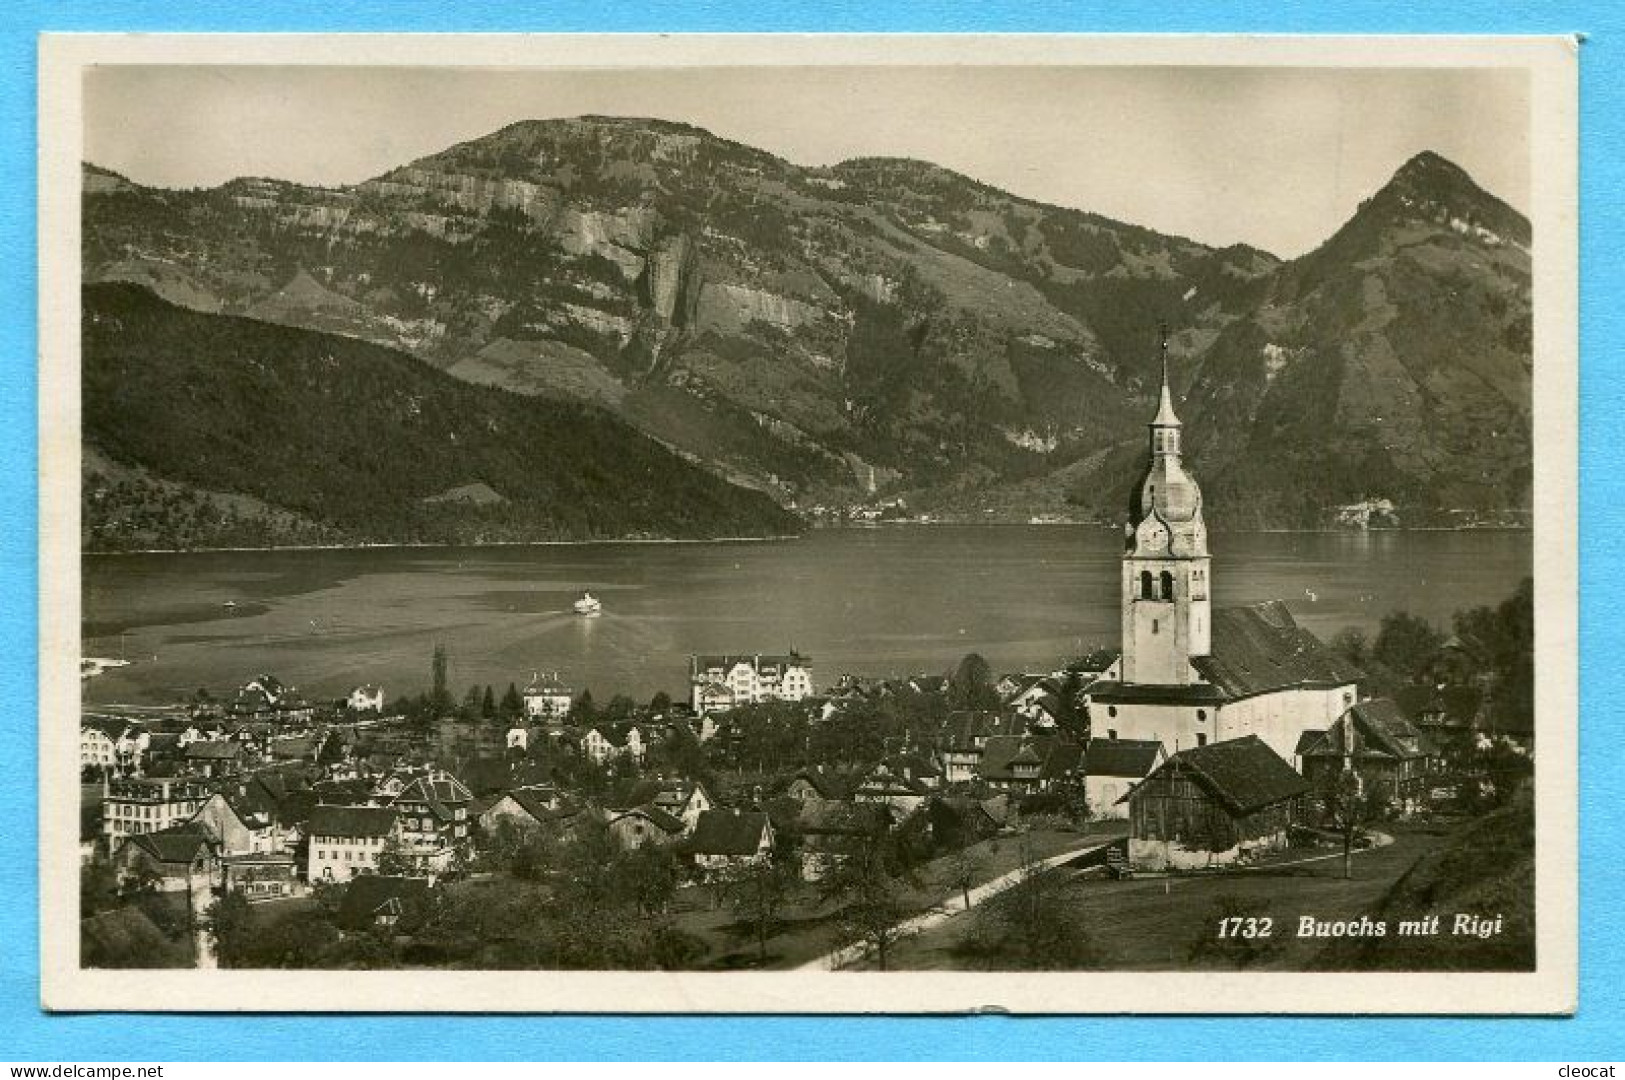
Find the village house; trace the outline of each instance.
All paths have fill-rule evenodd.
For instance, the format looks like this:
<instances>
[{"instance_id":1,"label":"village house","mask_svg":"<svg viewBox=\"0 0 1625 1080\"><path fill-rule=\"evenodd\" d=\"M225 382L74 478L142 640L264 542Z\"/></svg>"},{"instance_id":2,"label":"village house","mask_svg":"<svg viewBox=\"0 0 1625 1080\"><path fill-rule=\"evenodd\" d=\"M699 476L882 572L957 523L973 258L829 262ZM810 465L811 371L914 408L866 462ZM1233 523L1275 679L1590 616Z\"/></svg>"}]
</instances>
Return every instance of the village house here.
<instances>
[{"instance_id":1,"label":"village house","mask_svg":"<svg viewBox=\"0 0 1625 1080\"><path fill-rule=\"evenodd\" d=\"M813 695L812 658L793 652L781 655L759 654L691 655L689 669L692 707L697 714L725 711L736 706L771 701L801 701Z\"/></svg>"},{"instance_id":2,"label":"village house","mask_svg":"<svg viewBox=\"0 0 1625 1080\"><path fill-rule=\"evenodd\" d=\"M848 860L865 854L881 841L895 820L893 812L883 803L858 803L814 798L800 800L782 799L775 802L770 813L776 841L793 853L801 879L817 882Z\"/></svg>"},{"instance_id":3,"label":"village house","mask_svg":"<svg viewBox=\"0 0 1625 1080\"><path fill-rule=\"evenodd\" d=\"M570 711L574 700L573 691L563 683L557 672L542 674L534 673L522 693L525 716L530 720L556 726L562 724Z\"/></svg>"},{"instance_id":4,"label":"village house","mask_svg":"<svg viewBox=\"0 0 1625 1080\"><path fill-rule=\"evenodd\" d=\"M951 713L947 718L939 745L944 782L950 785L974 782L980 778L982 758L989 739L996 737L1020 737L1026 735L1028 728L1027 720L1018 714L1000 717L989 713L961 710Z\"/></svg>"},{"instance_id":5,"label":"village house","mask_svg":"<svg viewBox=\"0 0 1625 1080\"><path fill-rule=\"evenodd\" d=\"M449 868L458 853L467 849L471 838L469 813L473 798L467 787L443 770L433 770L417 776L400 788L389 804L397 812L399 835L406 852L426 872L443 872Z\"/></svg>"},{"instance_id":6,"label":"village house","mask_svg":"<svg viewBox=\"0 0 1625 1080\"><path fill-rule=\"evenodd\" d=\"M559 792L555 788L548 786L515 788L501 794L487 807L480 812L478 818L480 828L487 834L494 833L503 821L524 829L540 829L552 819L560 804Z\"/></svg>"},{"instance_id":7,"label":"village house","mask_svg":"<svg viewBox=\"0 0 1625 1080\"><path fill-rule=\"evenodd\" d=\"M424 878L395 876L369 875L354 879L345 888L335 919L341 929L353 933L376 929L405 932L415 929L428 911L432 890L431 883Z\"/></svg>"},{"instance_id":8,"label":"village house","mask_svg":"<svg viewBox=\"0 0 1625 1080\"><path fill-rule=\"evenodd\" d=\"M907 685L909 689L918 694L924 695L945 693L948 687L949 679L944 675L930 675L920 674L909 679Z\"/></svg>"},{"instance_id":9,"label":"village house","mask_svg":"<svg viewBox=\"0 0 1625 1080\"><path fill-rule=\"evenodd\" d=\"M1017 795L1033 794L1041 788L1043 760L1027 737L1014 735L991 736L985 741L977 768L977 777L989 790Z\"/></svg>"},{"instance_id":10,"label":"village house","mask_svg":"<svg viewBox=\"0 0 1625 1080\"><path fill-rule=\"evenodd\" d=\"M123 840L113 853L112 861L120 889L149 888L159 892L203 891L212 884L216 864L208 840L194 828L182 827L131 836Z\"/></svg>"},{"instance_id":11,"label":"village house","mask_svg":"<svg viewBox=\"0 0 1625 1080\"><path fill-rule=\"evenodd\" d=\"M734 809L711 809L700 815L693 834L682 842L682 849L708 877L733 869L760 863L770 858L774 844L774 833L770 819L765 812Z\"/></svg>"},{"instance_id":12,"label":"village house","mask_svg":"<svg viewBox=\"0 0 1625 1080\"><path fill-rule=\"evenodd\" d=\"M621 793L626 804L636 806L651 806L679 820L683 827L683 836L691 834L700 814L716 806L716 801L702 783L668 779L658 777L650 780L640 781Z\"/></svg>"},{"instance_id":13,"label":"village house","mask_svg":"<svg viewBox=\"0 0 1625 1080\"><path fill-rule=\"evenodd\" d=\"M308 723L315 718L315 709L294 687L285 685L273 675L260 674L241 687L225 710L226 717L235 722L255 721L279 724Z\"/></svg>"},{"instance_id":14,"label":"village house","mask_svg":"<svg viewBox=\"0 0 1625 1080\"><path fill-rule=\"evenodd\" d=\"M1162 743L1155 740L1117 740L1097 738L1090 740L1084 754L1085 796L1091 818L1126 819L1129 815L1127 804L1121 800L1168 758Z\"/></svg>"},{"instance_id":15,"label":"village house","mask_svg":"<svg viewBox=\"0 0 1625 1080\"><path fill-rule=\"evenodd\" d=\"M797 773L790 782L785 793L789 798L801 801L812 799L839 800L850 800L856 782L861 782L861 776L855 778L828 768L823 763L808 769L804 769Z\"/></svg>"},{"instance_id":16,"label":"village house","mask_svg":"<svg viewBox=\"0 0 1625 1080\"><path fill-rule=\"evenodd\" d=\"M637 724L627 725L598 724L590 728L581 738L580 745L583 754L596 764L602 765L612 759L624 758L635 764L641 764L646 757L648 746L642 729Z\"/></svg>"},{"instance_id":17,"label":"village house","mask_svg":"<svg viewBox=\"0 0 1625 1080\"><path fill-rule=\"evenodd\" d=\"M365 712L382 713L385 701L383 688L376 684L366 684L353 689L346 700L346 707L353 712Z\"/></svg>"},{"instance_id":18,"label":"village house","mask_svg":"<svg viewBox=\"0 0 1625 1080\"><path fill-rule=\"evenodd\" d=\"M187 745L182 753L182 758L188 771L193 775L210 778L233 776L241 772L249 757L248 750L244 742L233 738L199 741Z\"/></svg>"},{"instance_id":19,"label":"village house","mask_svg":"<svg viewBox=\"0 0 1625 1080\"><path fill-rule=\"evenodd\" d=\"M148 734L147 746L142 756L142 775L179 775L181 771L184 733L176 732L153 731ZM155 767L162 772L154 772Z\"/></svg>"},{"instance_id":20,"label":"village house","mask_svg":"<svg viewBox=\"0 0 1625 1080\"><path fill-rule=\"evenodd\" d=\"M224 855L264 854L279 850L282 845L282 834L276 823L275 803L260 786L247 782L236 782L217 790L208 797L189 821L213 843L217 853Z\"/></svg>"},{"instance_id":21,"label":"village house","mask_svg":"<svg viewBox=\"0 0 1625 1080\"><path fill-rule=\"evenodd\" d=\"M272 762L311 762L315 761L325 740L321 736L308 735L298 735L278 736L267 740L265 747L265 757Z\"/></svg>"},{"instance_id":22,"label":"village house","mask_svg":"<svg viewBox=\"0 0 1625 1080\"><path fill-rule=\"evenodd\" d=\"M622 850L634 850L647 844L664 845L674 843L685 836L684 823L679 819L653 806L641 806L627 809L609 811L607 826L611 836Z\"/></svg>"},{"instance_id":23,"label":"village house","mask_svg":"<svg viewBox=\"0 0 1625 1080\"><path fill-rule=\"evenodd\" d=\"M994 816L986 801L962 795L946 795L929 800L924 811L931 838L941 850L957 850L993 835L999 831L1002 821Z\"/></svg>"},{"instance_id":24,"label":"village house","mask_svg":"<svg viewBox=\"0 0 1625 1080\"><path fill-rule=\"evenodd\" d=\"M1207 744L1173 755L1127 794L1131 824L1128 855L1131 866L1143 869L1197 869L1229 865L1287 846L1289 828L1296 820L1298 801L1310 790L1308 783L1258 736Z\"/></svg>"},{"instance_id":25,"label":"village house","mask_svg":"<svg viewBox=\"0 0 1625 1080\"><path fill-rule=\"evenodd\" d=\"M1311 785L1320 785L1347 771L1358 777L1361 789L1400 813L1412 813L1425 807L1429 778L1436 757L1423 733L1388 699L1370 699L1353 704L1328 730L1302 748L1302 772Z\"/></svg>"},{"instance_id":26,"label":"village house","mask_svg":"<svg viewBox=\"0 0 1625 1080\"><path fill-rule=\"evenodd\" d=\"M105 781L102 790L102 829L109 853L116 849L126 837L161 831L186 822L194 815L211 793L203 784L193 781L168 778L156 779L125 778Z\"/></svg>"},{"instance_id":27,"label":"village house","mask_svg":"<svg viewBox=\"0 0 1625 1080\"><path fill-rule=\"evenodd\" d=\"M377 870L378 857L387 842L399 837L397 814L394 809L385 807L317 805L312 811L307 828L308 844L307 879L311 882L343 882L362 874L373 873Z\"/></svg>"},{"instance_id":28,"label":"village house","mask_svg":"<svg viewBox=\"0 0 1625 1080\"><path fill-rule=\"evenodd\" d=\"M267 852L223 856L218 860L223 892L238 892L251 903L290 898L302 894L297 874L295 856L290 852Z\"/></svg>"},{"instance_id":29,"label":"village house","mask_svg":"<svg viewBox=\"0 0 1625 1080\"><path fill-rule=\"evenodd\" d=\"M80 729L80 767L83 774L89 776L137 775L141 772L142 759L150 743L150 735L144 728L128 721L110 718L89 718L82 721Z\"/></svg>"},{"instance_id":30,"label":"village house","mask_svg":"<svg viewBox=\"0 0 1625 1080\"><path fill-rule=\"evenodd\" d=\"M1084 746L1075 736L1056 730L1050 738L1035 746L1043 760L1040 772L1040 790L1046 792L1069 792L1083 793L1085 786Z\"/></svg>"},{"instance_id":31,"label":"village house","mask_svg":"<svg viewBox=\"0 0 1625 1080\"><path fill-rule=\"evenodd\" d=\"M900 818L907 818L924 803L932 791L923 782L894 772L884 763L879 763L865 775L852 792L852 800L857 803L879 804L890 808Z\"/></svg>"}]
</instances>

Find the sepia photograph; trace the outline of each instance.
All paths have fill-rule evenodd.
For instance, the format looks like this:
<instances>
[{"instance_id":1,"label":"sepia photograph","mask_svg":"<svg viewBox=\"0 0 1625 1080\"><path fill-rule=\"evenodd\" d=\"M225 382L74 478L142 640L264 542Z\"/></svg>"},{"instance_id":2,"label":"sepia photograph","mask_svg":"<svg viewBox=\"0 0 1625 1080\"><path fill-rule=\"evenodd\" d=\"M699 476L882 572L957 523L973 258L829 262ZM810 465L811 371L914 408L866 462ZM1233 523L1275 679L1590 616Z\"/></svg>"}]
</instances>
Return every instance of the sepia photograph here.
<instances>
[{"instance_id":1,"label":"sepia photograph","mask_svg":"<svg viewBox=\"0 0 1625 1080\"><path fill-rule=\"evenodd\" d=\"M1569 1011L1575 998L1575 55L1568 39L883 38L121 38L47 39L42 104L42 878L48 1008L633 1011Z\"/></svg>"}]
</instances>

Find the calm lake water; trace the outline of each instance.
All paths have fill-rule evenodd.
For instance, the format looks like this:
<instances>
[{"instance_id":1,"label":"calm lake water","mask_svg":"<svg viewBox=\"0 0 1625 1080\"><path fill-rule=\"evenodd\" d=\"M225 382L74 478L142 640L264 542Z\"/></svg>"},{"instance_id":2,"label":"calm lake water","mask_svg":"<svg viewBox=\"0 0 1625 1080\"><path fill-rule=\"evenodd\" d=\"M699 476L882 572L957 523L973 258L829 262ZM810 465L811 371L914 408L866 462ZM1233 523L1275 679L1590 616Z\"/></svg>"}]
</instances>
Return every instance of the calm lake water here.
<instances>
[{"instance_id":1,"label":"calm lake water","mask_svg":"<svg viewBox=\"0 0 1625 1080\"><path fill-rule=\"evenodd\" d=\"M822 688L844 671L875 675L947 670L966 651L980 651L997 670L1046 669L1086 644L1116 644L1119 536L1112 530L1079 526L929 527L815 531L790 541L92 556L83 559L85 655L128 658L132 663L86 682L87 703L166 703L203 686L223 695L257 672L272 672L314 697L337 697L362 682L380 682L391 697L427 689L434 644L447 645L452 688L525 681L535 669L555 670L602 701L619 691L644 699L658 690L683 693L688 653L801 650L814 658L815 681ZM1388 611L1406 609L1444 625L1457 608L1501 601L1531 569L1531 536L1524 531L1213 535L1213 584L1219 605L1285 598L1302 624L1325 637L1348 625L1373 629ZM585 588L603 600L601 617L576 617L569 607Z\"/></svg>"}]
</instances>

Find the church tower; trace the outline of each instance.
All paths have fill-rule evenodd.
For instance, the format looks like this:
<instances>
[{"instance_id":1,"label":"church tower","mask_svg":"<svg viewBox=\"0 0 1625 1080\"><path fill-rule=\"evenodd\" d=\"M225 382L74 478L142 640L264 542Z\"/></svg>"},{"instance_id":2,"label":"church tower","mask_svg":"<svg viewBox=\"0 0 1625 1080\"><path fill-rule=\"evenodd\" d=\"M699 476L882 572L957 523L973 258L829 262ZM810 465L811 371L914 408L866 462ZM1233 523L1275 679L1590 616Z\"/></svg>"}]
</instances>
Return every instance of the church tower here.
<instances>
[{"instance_id":1,"label":"church tower","mask_svg":"<svg viewBox=\"0 0 1625 1080\"><path fill-rule=\"evenodd\" d=\"M1186 685L1201 681L1189 662L1210 652L1210 560L1198 484L1184 469L1181 458L1181 423L1174 412L1167 376L1167 334L1161 342L1163 368L1159 407L1149 426L1149 466L1131 496L1122 569L1122 683L1142 685Z\"/></svg>"}]
</instances>

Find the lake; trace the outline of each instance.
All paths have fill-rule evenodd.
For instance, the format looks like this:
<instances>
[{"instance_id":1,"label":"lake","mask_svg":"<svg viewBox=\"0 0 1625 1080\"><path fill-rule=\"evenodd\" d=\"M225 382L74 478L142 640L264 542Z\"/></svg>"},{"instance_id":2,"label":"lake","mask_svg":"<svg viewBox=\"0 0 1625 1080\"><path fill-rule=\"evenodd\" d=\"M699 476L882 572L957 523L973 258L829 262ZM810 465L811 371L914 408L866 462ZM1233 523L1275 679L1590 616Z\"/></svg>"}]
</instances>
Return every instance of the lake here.
<instances>
[{"instance_id":1,"label":"lake","mask_svg":"<svg viewBox=\"0 0 1625 1080\"><path fill-rule=\"evenodd\" d=\"M435 643L447 646L452 690L460 698L468 684L523 685L533 670L557 670L575 688L589 687L601 702L620 691L644 700L658 690L684 694L688 653L799 650L812 656L820 688L844 672L878 675L945 671L969 650L982 653L996 670L1047 670L1088 644L1117 645L1119 533L1086 526L902 526L811 532L802 539L755 542L242 552L84 556L84 654L132 661L84 683L87 703L169 703L204 686L220 697L260 671L273 673L315 698L336 698L362 682L381 682L390 698L427 689ZM1455 609L1501 601L1531 569L1531 535L1525 531L1212 534L1214 596L1219 606L1284 598L1302 623L1325 638L1348 625L1374 630L1384 613L1403 608L1446 627ZM585 619L570 610L584 589L603 600L603 614Z\"/></svg>"}]
</instances>

